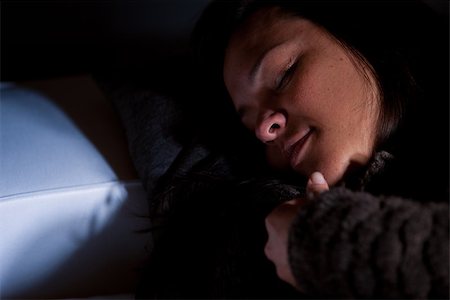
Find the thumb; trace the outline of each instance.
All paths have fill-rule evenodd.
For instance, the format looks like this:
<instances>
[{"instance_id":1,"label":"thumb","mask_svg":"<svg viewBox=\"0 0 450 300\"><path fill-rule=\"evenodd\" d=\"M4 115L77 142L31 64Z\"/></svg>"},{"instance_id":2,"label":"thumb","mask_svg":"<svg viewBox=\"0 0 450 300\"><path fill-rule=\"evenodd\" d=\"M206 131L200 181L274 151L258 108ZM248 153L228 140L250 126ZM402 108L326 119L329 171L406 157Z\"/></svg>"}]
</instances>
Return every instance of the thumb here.
<instances>
[{"instance_id":1,"label":"thumb","mask_svg":"<svg viewBox=\"0 0 450 300\"><path fill-rule=\"evenodd\" d=\"M328 184L323 176L320 172L315 172L311 174L307 184L307 196L309 200L311 200L316 197L321 193L329 190L329 188Z\"/></svg>"}]
</instances>

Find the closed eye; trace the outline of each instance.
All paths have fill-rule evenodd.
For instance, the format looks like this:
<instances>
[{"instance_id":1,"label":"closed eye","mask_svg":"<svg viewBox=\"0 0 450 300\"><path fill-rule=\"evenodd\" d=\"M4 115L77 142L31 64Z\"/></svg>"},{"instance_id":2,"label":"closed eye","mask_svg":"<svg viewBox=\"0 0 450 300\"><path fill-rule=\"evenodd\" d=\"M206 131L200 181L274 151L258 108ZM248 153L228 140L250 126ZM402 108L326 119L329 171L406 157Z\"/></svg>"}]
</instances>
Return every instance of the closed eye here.
<instances>
[{"instance_id":1,"label":"closed eye","mask_svg":"<svg viewBox=\"0 0 450 300\"><path fill-rule=\"evenodd\" d=\"M294 61L293 63L288 66L288 67L279 77L276 82L275 89L276 91L280 91L281 90L288 84L298 65L298 61Z\"/></svg>"}]
</instances>

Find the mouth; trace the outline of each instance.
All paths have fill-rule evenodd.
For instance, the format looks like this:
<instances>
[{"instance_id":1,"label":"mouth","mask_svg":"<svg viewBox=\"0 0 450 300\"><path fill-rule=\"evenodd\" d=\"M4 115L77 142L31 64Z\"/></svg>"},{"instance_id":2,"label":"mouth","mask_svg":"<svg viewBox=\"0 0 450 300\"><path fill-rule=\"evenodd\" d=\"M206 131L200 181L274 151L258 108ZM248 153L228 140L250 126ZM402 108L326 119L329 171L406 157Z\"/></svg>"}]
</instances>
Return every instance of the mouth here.
<instances>
[{"instance_id":1,"label":"mouth","mask_svg":"<svg viewBox=\"0 0 450 300\"><path fill-rule=\"evenodd\" d=\"M314 131L312 128L308 128L308 129L299 140L287 148L286 154L290 164L292 168L293 168L299 164L302 159L302 158L306 144L310 137Z\"/></svg>"}]
</instances>

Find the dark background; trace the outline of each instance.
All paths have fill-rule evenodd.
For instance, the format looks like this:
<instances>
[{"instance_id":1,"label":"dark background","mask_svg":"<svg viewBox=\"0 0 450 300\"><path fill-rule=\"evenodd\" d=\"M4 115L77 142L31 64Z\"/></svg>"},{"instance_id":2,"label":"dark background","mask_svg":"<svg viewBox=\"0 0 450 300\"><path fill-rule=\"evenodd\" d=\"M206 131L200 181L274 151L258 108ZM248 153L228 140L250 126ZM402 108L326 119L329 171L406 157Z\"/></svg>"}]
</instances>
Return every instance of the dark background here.
<instances>
[{"instance_id":1,"label":"dark background","mask_svg":"<svg viewBox=\"0 0 450 300\"><path fill-rule=\"evenodd\" d=\"M110 68L143 68L162 63L185 51L190 33L197 19L209 0L93 0L36 0L2 0L0 4L1 12L1 81L13 81L30 80L85 73ZM441 14L448 14L448 0L423 0Z\"/></svg>"},{"instance_id":2,"label":"dark background","mask_svg":"<svg viewBox=\"0 0 450 300\"><path fill-rule=\"evenodd\" d=\"M135 67L150 66L154 63L159 63L186 50L190 32L201 12L209 0L145 0L141 1L85 0L49 0L43 1L1 0L1 81L13 81L30 80L85 73L107 68Z\"/></svg>"}]
</instances>

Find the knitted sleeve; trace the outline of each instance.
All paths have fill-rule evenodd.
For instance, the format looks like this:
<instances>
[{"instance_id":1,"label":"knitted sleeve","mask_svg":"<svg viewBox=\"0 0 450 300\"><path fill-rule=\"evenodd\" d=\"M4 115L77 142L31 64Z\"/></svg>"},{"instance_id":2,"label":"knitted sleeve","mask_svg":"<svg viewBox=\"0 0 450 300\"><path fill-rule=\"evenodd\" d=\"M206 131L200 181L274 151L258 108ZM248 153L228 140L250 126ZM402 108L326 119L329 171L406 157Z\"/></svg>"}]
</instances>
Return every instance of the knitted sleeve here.
<instances>
[{"instance_id":1,"label":"knitted sleeve","mask_svg":"<svg viewBox=\"0 0 450 300\"><path fill-rule=\"evenodd\" d=\"M375 197L368 193L354 192L344 188L335 188L323 194L315 201L301 208L290 230L288 251L291 268L299 287L308 294L321 297L370 298L449 298L449 210L448 203L420 203L397 197Z\"/></svg>"}]
</instances>

